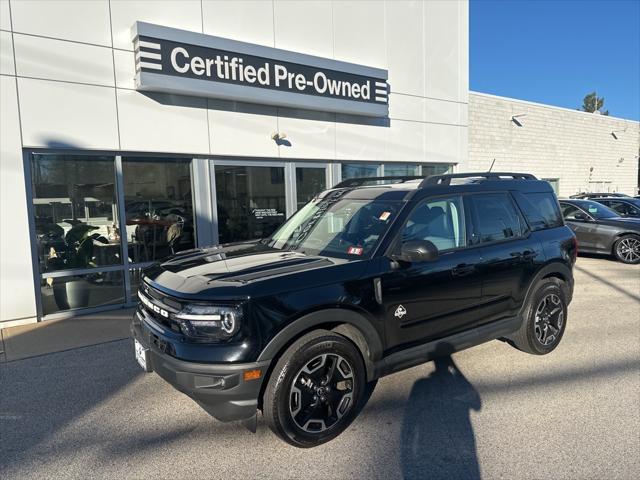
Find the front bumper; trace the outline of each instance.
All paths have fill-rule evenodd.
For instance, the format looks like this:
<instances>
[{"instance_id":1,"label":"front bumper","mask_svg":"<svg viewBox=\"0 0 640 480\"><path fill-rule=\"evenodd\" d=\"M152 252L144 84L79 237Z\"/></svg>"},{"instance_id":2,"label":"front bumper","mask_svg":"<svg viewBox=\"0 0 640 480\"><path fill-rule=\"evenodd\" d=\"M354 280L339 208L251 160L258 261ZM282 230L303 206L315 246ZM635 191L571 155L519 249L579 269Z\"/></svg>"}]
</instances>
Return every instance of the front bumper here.
<instances>
[{"instance_id":1,"label":"front bumper","mask_svg":"<svg viewBox=\"0 0 640 480\"><path fill-rule=\"evenodd\" d=\"M175 388L195 400L204 410L217 419L224 422L248 419L256 414L260 392L270 361L247 363L212 364L198 363L180 360L161 351L163 340L145 322L153 320L145 320L138 310L132 324L132 334L148 351L148 366L161 377ZM260 378L244 381L244 372L260 370Z\"/></svg>"}]
</instances>

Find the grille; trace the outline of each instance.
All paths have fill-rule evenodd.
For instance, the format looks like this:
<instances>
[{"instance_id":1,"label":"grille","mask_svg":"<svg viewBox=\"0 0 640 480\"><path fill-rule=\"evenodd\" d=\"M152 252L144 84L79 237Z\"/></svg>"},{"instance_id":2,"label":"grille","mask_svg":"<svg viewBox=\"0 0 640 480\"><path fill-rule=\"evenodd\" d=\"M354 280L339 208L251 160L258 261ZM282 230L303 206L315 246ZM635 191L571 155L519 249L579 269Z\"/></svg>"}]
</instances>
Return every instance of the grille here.
<instances>
[{"instance_id":1,"label":"grille","mask_svg":"<svg viewBox=\"0 0 640 480\"><path fill-rule=\"evenodd\" d=\"M158 307L163 311L169 313L176 313L182 309L182 304L178 301L144 283L140 288L140 292L154 305ZM177 332L181 331L178 323L164 315L154 310L143 302L140 302L139 305L141 309L157 323Z\"/></svg>"}]
</instances>

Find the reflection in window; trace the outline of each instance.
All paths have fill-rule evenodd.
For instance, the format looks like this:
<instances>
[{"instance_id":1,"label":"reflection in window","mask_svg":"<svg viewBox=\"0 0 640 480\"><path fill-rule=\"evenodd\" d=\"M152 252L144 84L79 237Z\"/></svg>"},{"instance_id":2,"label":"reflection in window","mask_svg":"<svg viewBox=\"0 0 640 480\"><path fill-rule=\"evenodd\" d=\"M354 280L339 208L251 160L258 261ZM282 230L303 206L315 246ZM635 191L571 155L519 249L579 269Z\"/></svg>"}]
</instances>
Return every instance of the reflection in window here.
<instances>
[{"instance_id":1,"label":"reflection in window","mask_svg":"<svg viewBox=\"0 0 640 480\"><path fill-rule=\"evenodd\" d=\"M342 179L372 177L376 177L381 176L381 169L379 164L355 163L352 164L344 163L342 165Z\"/></svg>"},{"instance_id":2,"label":"reflection in window","mask_svg":"<svg viewBox=\"0 0 640 480\"><path fill-rule=\"evenodd\" d=\"M83 275L76 275L41 279L41 296L43 312L46 315L63 311L84 308L120 304L125 302L123 283L123 271L100 272Z\"/></svg>"},{"instance_id":3,"label":"reflection in window","mask_svg":"<svg viewBox=\"0 0 640 480\"><path fill-rule=\"evenodd\" d=\"M129 260L135 263L159 260L180 251L194 248L195 244L192 187L189 160L169 158L142 158L124 157L122 162Z\"/></svg>"},{"instance_id":4,"label":"reflection in window","mask_svg":"<svg viewBox=\"0 0 640 480\"><path fill-rule=\"evenodd\" d=\"M415 176L420 175L420 166L416 164L389 163L388 163L383 164L384 172L384 176Z\"/></svg>"},{"instance_id":5,"label":"reflection in window","mask_svg":"<svg viewBox=\"0 0 640 480\"><path fill-rule=\"evenodd\" d=\"M461 197L456 196L449 198L440 198L426 201L416 207L409 217L402 235L403 241L420 240L432 242L439 250L446 250L466 246L466 240L464 216L464 211Z\"/></svg>"},{"instance_id":6,"label":"reflection in window","mask_svg":"<svg viewBox=\"0 0 640 480\"><path fill-rule=\"evenodd\" d=\"M523 225L514 205L507 194L498 193L500 194L489 194L475 195L471 197L475 208L476 216L475 221L477 233L481 243L497 241L518 237L523 234Z\"/></svg>"},{"instance_id":7,"label":"reflection in window","mask_svg":"<svg viewBox=\"0 0 640 480\"><path fill-rule=\"evenodd\" d=\"M114 157L104 156L33 154L31 160L32 186L37 248L41 272L89 268L121 263L121 249L118 228L118 219L116 202Z\"/></svg>"},{"instance_id":8,"label":"reflection in window","mask_svg":"<svg viewBox=\"0 0 640 480\"><path fill-rule=\"evenodd\" d=\"M421 164L421 175L426 176L437 175L444 174L452 172L452 165L446 164Z\"/></svg>"},{"instance_id":9,"label":"reflection in window","mask_svg":"<svg viewBox=\"0 0 640 480\"><path fill-rule=\"evenodd\" d=\"M296 183L297 209L301 208L318 194L326 188L326 168L302 167L296 167Z\"/></svg>"},{"instance_id":10,"label":"reflection in window","mask_svg":"<svg viewBox=\"0 0 640 480\"><path fill-rule=\"evenodd\" d=\"M284 173L284 167L240 166L233 166L215 165L215 173L219 242L225 243L256 239L268 237L286 220L286 207Z\"/></svg>"},{"instance_id":11,"label":"reflection in window","mask_svg":"<svg viewBox=\"0 0 640 480\"><path fill-rule=\"evenodd\" d=\"M395 162L390 162L382 164L352 163L346 163L342 164L342 179L345 180L351 178L362 178L384 176L428 176L449 173L452 171L452 165L448 164L414 164Z\"/></svg>"}]
</instances>

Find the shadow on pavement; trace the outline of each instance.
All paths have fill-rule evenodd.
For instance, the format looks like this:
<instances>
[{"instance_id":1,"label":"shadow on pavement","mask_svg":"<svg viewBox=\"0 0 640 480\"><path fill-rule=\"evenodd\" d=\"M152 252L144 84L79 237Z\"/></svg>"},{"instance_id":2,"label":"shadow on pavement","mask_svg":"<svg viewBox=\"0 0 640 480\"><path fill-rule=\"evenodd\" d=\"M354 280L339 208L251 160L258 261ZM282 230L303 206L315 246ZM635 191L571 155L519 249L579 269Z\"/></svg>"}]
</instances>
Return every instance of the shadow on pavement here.
<instances>
[{"instance_id":1,"label":"shadow on pavement","mask_svg":"<svg viewBox=\"0 0 640 480\"><path fill-rule=\"evenodd\" d=\"M26 457L36 454L37 445L56 435L90 410L118 393L142 374L134 359L131 340L119 340L98 345L6 363L0 364L0 472L17 465Z\"/></svg>"},{"instance_id":2,"label":"shadow on pavement","mask_svg":"<svg viewBox=\"0 0 640 480\"><path fill-rule=\"evenodd\" d=\"M470 417L470 410L480 411L481 401L479 394L458 368L451 356L451 349L445 346L441 348L435 361L435 371L426 378L418 380L413 387L406 405L402 428L400 449L403 475L405 479L480 479L480 473L476 450L476 444Z\"/></svg>"},{"instance_id":3,"label":"shadow on pavement","mask_svg":"<svg viewBox=\"0 0 640 480\"><path fill-rule=\"evenodd\" d=\"M601 283L625 295L633 300L640 301L640 295L635 294L624 289L620 287L620 285L614 283L608 280L601 276L595 274L589 270L579 266L580 265L575 265L575 269Z\"/></svg>"}]
</instances>

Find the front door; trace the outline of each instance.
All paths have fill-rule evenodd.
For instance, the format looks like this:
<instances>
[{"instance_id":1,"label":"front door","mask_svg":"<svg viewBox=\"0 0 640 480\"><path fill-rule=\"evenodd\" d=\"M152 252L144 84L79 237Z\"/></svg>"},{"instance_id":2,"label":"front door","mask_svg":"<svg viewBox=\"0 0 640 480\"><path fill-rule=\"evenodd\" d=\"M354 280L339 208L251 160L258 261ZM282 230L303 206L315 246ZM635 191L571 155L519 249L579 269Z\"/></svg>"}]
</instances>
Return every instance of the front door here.
<instances>
[{"instance_id":1,"label":"front door","mask_svg":"<svg viewBox=\"0 0 640 480\"><path fill-rule=\"evenodd\" d=\"M561 202L562 213L567 225L575 234L580 248L586 250L597 250L597 229L598 227L594 219L583 210L571 204Z\"/></svg>"},{"instance_id":2,"label":"front door","mask_svg":"<svg viewBox=\"0 0 640 480\"><path fill-rule=\"evenodd\" d=\"M481 293L481 279L476 267L479 255L478 248L467 248L467 229L463 196L450 196L428 199L418 204L409 216L396 245L400 245L401 241L418 240L428 240L435 244L439 251L437 260L401 265L381 276L381 293L388 346L392 349L444 337L472 327L475 321L474 310L480 301Z\"/></svg>"}]
</instances>

